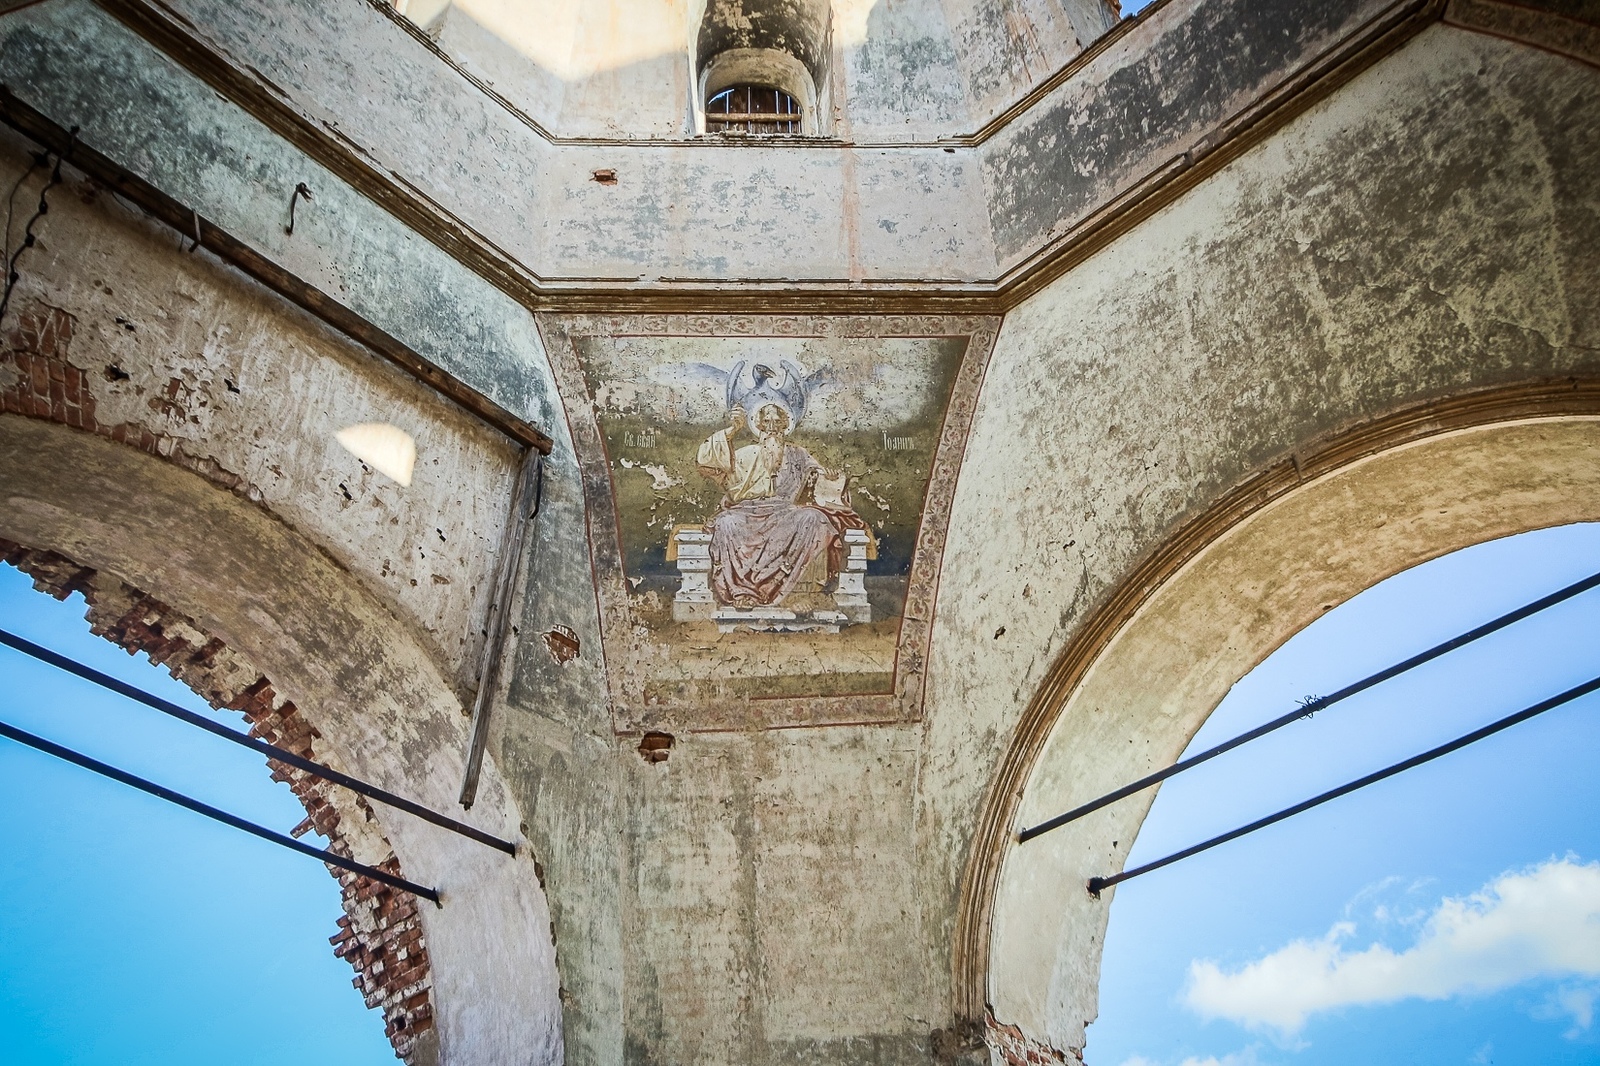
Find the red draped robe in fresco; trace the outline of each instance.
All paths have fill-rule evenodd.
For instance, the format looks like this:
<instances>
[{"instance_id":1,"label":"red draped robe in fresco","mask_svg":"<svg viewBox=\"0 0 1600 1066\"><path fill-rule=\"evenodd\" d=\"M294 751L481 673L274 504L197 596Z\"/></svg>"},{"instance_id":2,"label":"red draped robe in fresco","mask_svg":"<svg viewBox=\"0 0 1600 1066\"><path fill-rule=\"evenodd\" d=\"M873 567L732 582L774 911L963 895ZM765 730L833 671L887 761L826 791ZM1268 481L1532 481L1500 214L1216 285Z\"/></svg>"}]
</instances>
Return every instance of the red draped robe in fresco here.
<instances>
[{"instance_id":1,"label":"red draped robe in fresco","mask_svg":"<svg viewBox=\"0 0 1600 1066\"><path fill-rule=\"evenodd\" d=\"M710 533L711 587L719 605L774 605L805 580L831 590L845 560L844 529L865 529L865 522L848 507L826 507L811 499L811 486L822 468L805 449L775 436L733 451L728 430L715 433L701 446L696 465L726 489L721 508L705 525Z\"/></svg>"}]
</instances>

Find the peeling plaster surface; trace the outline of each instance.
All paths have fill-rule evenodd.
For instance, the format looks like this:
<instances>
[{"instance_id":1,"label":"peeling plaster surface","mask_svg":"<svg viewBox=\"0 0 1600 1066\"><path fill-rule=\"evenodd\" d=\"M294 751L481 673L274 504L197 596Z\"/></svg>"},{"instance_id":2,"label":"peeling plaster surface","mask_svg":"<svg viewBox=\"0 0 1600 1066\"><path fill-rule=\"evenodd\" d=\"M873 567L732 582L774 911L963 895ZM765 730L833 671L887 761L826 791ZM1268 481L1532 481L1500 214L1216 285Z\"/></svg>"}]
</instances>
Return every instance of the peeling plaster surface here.
<instances>
[{"instance_id":1,"label":"peeling plaster surface","mask_svg":"<svg viewBox=\"0 0 1600 1066\"><path fill-rule=\"evenodd\" d=\"M1061 231L1122 192L1138 178L1195 147L1223 121L1284 80L1285 74L1384 10L1379 0L1277 0L1244 8L1227 4L1168 4L1156 12L1135 39L1131 36L1054 94L1049 106L1032 110L1024 120L1004 130L984 159L984 176L990 190L989 210L1001 264L1009 267L1035 248L1041 235Z\"/></svg>"},{"instance_id":2,"label":"peeling plaster surface","mask_svg":"<svg viewBox=\"0 0 1600 1066\"><path fill-rule=\"evenodd\" d=\"M1022 802L1018 823L1029 826L1173 762L1235 681L1326 609L1412 565L1497 536L1600 517L1600 420L1531 422L1469 431L1403 448L1308 485L1212 546L1150 602L1105 651L1064 709ZM1121 868L1157 791L1152 791L1009 851L996 910L991 981L995 1011L1061 1046L1082 1047L1082 1022L1094 1017L1101 947L1114 890L1094 902L1082 888L1090 877Z\"/></svg>"},{"instance_id":3,"label":"peeling plaster surface","mask_svg":"<svg viewBox=\"0 0 1600 1066\"><path fill-rule=\"evenodd\" d=\"M62 553L135 584L192 616L263 669L319 731L350 773L438 810L453 810L467 744L462 698L475 682L483 612L516 454L496 433L204 254L188 255L175 235L126 210L110 193L76 181L56 188L12 302L12 317L40 307L72 321L62 359L85 372L89 395L81 405L101 427L132 427L154 442L155 455L50 421L0 413L0 537ZM441 886L451 906L422 913L433 964L442 1054L451 1061L554 1061L560 1054L558 983L547 907L529 855L514 859L390 811L383 826L408 877ZM365 468L333 440L339 427L378 418L414 433L420 458L409 490ZM471 820L505 839L519 837L514 797L491 761ZM10 137L3 148L8 189L25 165ZM15 370L0 362L0 391L15 386ZM23 186L36 195L43 174Z\"/></svg>"},{"instance_id":4,"label":"peeling plaster surface","mask_svg":"<svg viewBox=\"0 0 1600 1066\"><path fill-rule=\"evenodd\" d=\"M948 884L985 777L989 761L1074 629L1133 563L1250 470L1289 455L1302 442L1411 400L1498 382L1600 369L1600 337L1591 297L1600 276L1594 169L1600 165L1600 141L1590 120L1600 86L1591 71L1566 60L1449 29L1431 30L1198 189L1006 319L991 362L953 510L933 650L923 810L927 885ZM1081 1047L1081 1027L1094 1016L1091 967L1058 987L990 985L997 1017L1068 1047ZM1001 524L1010 532L1005 555L985 551L989 530ZM1089 968L1098 946L1072 963Z\"/></svg>"},{"instance_id":5,"label":"peeling plaster surface","mask_svg":"<svg viewBox=\"0 0 1600 1066\"><path fill-rule=\"evenodd\" d=\"M7 414L0 421L0 536L52 549L158 594L256 663L301 710L352 774L439 810L449 810L460 775L467 731L456 700L427 650L372 596L289 527L255 505L127 447L61 426ZM558 984L546 906L529 858L513 859L409 817L379 815L407 876L442 888L445 907L420 909L433 967L441 1062L558 1062L560 1054ZM473 820L491 833L515 837L516 809L496 768L490 765Z\"/></svg>"},{"instance_id":6,"label":"peeling plaster surface","mask_svg":"<svg viewBox=\"0 0 1600 1066\"><path fill-rule=\"evenodd\" d=\"M66 360L86 373L88 397L101 427L129 426L154 436L163 455L181 455L183 464L240 484L235 490L306 533L329 558L389 599L445 665L458 691L471 691L482 644L477 621L487 608L493 566L505 517L504 494L516 466L516 448L502 436L266 291L202 253L186 254L177 235L126 209L115 196L85 182L53 190L51 212L35 229L41 239L19 264L27 269L12 299L13 313L45 306L72 317ZM369 422L391 423L414 438L419 455L409 489L368 467L336 443L337 431ZM21 177L27 160L13 136L4 144L3 179L8 189ZM45 177L35 172L22 195L35 197Z\"/></svg>"},{"instance_id":7,"label":"peeling plaster surface","mask_svg":"<svg viewBox=\"0 0 1600 1066\"><path fill-rule=\"evenodd\" d=\"M438 28L444 53L370 1L275 0L269 19L255 5L177 0L172 9L235 72L359 153L380 179L417 191L446 215L445 226L466 225L529 275L554 283L663 285L677 280L936 281L954 285L993 281L1122 193L1208 143L1221 127L1391 6L1381 0L1252 5L1243 0L1172 0L1059 84L1048 81L1114 24L1099 0L1055 4L1025 0L882 0L866 10L864 37L838 36L812 65L836 139L742 140L692 134L695 12L675 5L637 21L607 4L550 22L555 55L639 55L628 63L562 79L563 64L516 36L549 6L480 0L451 8ZM87 0L54 0L6 19L0 69L47 110L199 206L398 335L386 294L421 304L465 299L475 283L389 220L352 202L338 182L295 152L269 151L257 129ZM472 299L473 350L511 358L529 349L492 292ZM287 210L289 192L304 179L320 197L305 214L331 259L258 224ZM498 364L450 355L452 338L428 335L427 321L450 321L441 305L411 326L421 349L470 380ZM547 398L525 380L484 389L526 403ZM992 137L975 144L960 139L1025 103ZM627 43L637 34L660 39L660 54ZM148 130L134 116L145 108L164 118ZM120 86L116 97L94 97L94 86ZM614 185L593 181L595 170L615 171ZM128 123L87 120L116 113Z\"/></svg>"},{"instance_id":8,"label":"peeling plaster surface","mask_svg":"<svg viewBox=\"0 0 1600 1066\"><path fill-rule=\"evenodd\" d=\"M25 87L33 104L81 128L81 137L157 186L521 417L543 426L558 423L549 373L532 319L525 309L205 86L85 0L64 0L29 8L0 23L0 78ZM287 234L290 199L299 182L307 183L314 198L297 206L295 234Z\"/></svg>"},{"instance_id":9,"label":"peeling plaster surface","mask_svg":"<svg viewBox=\"0 0 1600 1066\"><path fill-rule=\"evenodd\" d=\"M942 0L957 65L964 78L970 113L985 120L1038 84L1100 37L1117 21L1105 5L1094 0L1071 0L1049 3L1038 0Z\"/></svg>"},{"instance_id":10,"label":"peeling plaster surface","mask_svg":"<svg viewBox=\"0 0 1600 1066\"><path fill-rule=\"evenodd\" d=\"M592 396L556 392L556 314L534 313L310 158L86 0L51 0L0 19L0 80L86 141L554 438L515 604L503 691L494 695L487 780L473 818L529 847L513 862L393 818L383 826L408 872L443 884L448 905L426 915L446 1063L971 1064L984 1054L953 1016L952 946L976 814L1020 715L1066 643L1137 562L1245 477L1325 434L1419 403L1493 385L1600 373L1600 141L1595 70L1549 53L1447 27L1430 28L1008 314L951 462L936 464L922 524L950 522L930 623L923 719L804 728L681 729L647 760L637 729L617 729L590 527L611 489L580 464L573 436L594 419ZM743 279L866 281L989 279L1182 152L1380 8L1370 0L1261 8L1236 0L1171 0L981 146L869 142L967 133L1073 58L1107 23L1094 4L885 0L863 9L860 39L835 38L829 78L842 141L762 147L678 138L694 5L664 5L686 32L674 49L570 78L489 47L495 4L465 2L440 28L444 48L528 115L497 102L397 21L363 0L274 0L267 18L253 5L177 0L172 8L246 75L342 138L426 212L440 210L504 251L506 268L558 279L709 280L695 330L639 327L639 335L736 336L756 329L716 306ZM150 431L145 451L35 418L0 416L0 536L68 553L169 601L266 669L355 771L442 809L454 807L488 585L515 457L498 437L434 395L91 186L64 186L22 271L16 313L52 308L75 323L67 358L87 373L97 419ZM1099 840L1064 838L1052 866L1005 865L987 992L998 1025L1070 1051L1092 1014L1102 912L1077 901L1046 936L1015 916L1085 856L1119 858ZM1152 694L1146 722L1085 727L1065 716L1026 809L1043 809L1057 792L1177 750L1224 684L1278 636L1263 624L1172 711ZM1560 519L1590 445L1529 429L1437 481L1446 487L1510 454L1529 495L1515 507L1493 493L1384 558L1440 551L1478 531ZM408 493L379 479L331 442L346 423L390 420L416 437L420 466ZM633 32L603 25L603 4L551 29L560 61L582 66ZM1287 584L1310 589L1322 560L1283 552ZM659 89L624 123L613 103L647 83ZM825 307L810 316L817 337L849 325ZM284 233L296 182L314 190Z\"/></svg>"}]
</instances>

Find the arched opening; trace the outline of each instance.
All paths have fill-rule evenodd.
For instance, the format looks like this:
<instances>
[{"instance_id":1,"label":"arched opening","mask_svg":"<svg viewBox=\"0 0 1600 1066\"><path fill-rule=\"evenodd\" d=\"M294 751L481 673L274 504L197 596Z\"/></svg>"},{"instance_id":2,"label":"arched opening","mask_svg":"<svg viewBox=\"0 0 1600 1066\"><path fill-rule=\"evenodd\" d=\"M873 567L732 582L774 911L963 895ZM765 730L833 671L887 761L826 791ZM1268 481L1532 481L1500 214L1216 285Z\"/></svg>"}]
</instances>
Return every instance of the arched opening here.
<instances>
[{"instance_id":1,"label":"arched opening","mask_svg":"<svg viewBox=\"0 0 1600 1066\"><path fill-rule=\"evenodd\" d=\"M818 94L815 79L806 65L790 53L772 48L732 48L712 56L700 73L697 112L701 132L749 136L814 136L821 132Z\"/></svg>"},{"instance_id":2,"label":"arched opening","mask_svg":"<svg viewBox=\"0 0 1600 1066\"><path fill-rule=\"evenodd\" d=\"M793 134L801 132L803 117L800 107L792 95L778 88L745 84L723 89L710 98L706 105L706 132L741 133L756 135Z\"/></svg>"},{"instance_id":3,"label":"arched opening","mask_svg":"<svg viewBox=\"0 0 1600 1066\"><path fill-rule=\"evenodd\" d=\"M1526 1062L1587 1062L1600 1040L1588 1024L1600 957L1583 947L1600 906L1600 828L1592 817L1600 796L1592 767L1600 752L1600 696L1591 694L1423 766L1116 887L1101 970L1099 1016L1087 1033L1085 1060L1093 1066L1197 1060L1325 1063L1402 1058L1421 1064L1466 1062L1509 1054ZM1130 870L1434 747L1591 679L1600 669L1592 634L1600 630L1600 592L1590 589L1165 782L1127 859ZM1237 683L1188 745L1186 758L1292 710L1310 694L1326 694L1600 570L1600 524L1542 529L1470 547L1394 576L1327 612Z\"/></svg>"},{"instance_id":4,"label":"arched opening","mask_svg":"<svg viewBox=\"0 0 1600 1066\"><path fill-rule=\"evenodd\" d=\"M316 753L336 768L438 811L452 811L468 741L459 698L416 632L342 567L266 508L143 451L50 421L0 414L0 538L152 598L173 610L204 648L213 638L248 664L253 678L271 678L273 709L290 702L327 744ZM514 1045L535 1057L560 1054L560 1014L550 921L532 856L521 849L515 859L414 819L375 812L405 878L439 887L445 906L416 909L428 952L433 1029L410 1051L412 1062L427 1063L436 1057L492 1060ZM492 763L487 763L473 820L503 837L518 838L515 808ZM421 989L403 980L391 991L408 1005Z\"/></svg>"},{"instance_id":5,"label":"arched opening","mask_svg":"<svg viewBox=\"0 0 1600 1066\"><path fill-rule=\"evenodd\" d=\"M0 1027L0 1055L13 1062L110 1061L129 1063L309 1061L331 1056L350 1063L422 1062L432 1024L427 956L414 901L364 877L329 878L320 864L9 739L0 739L0 800L7 813L5 876L0 878L0 973L6 974L8 1012ZM368 807L319 787L321 781L248 751L7 646L0 649L0 721L322 848L399 868ZM59 557L0 544L0 575L0 624L9 632L241 733L246 728L309 755L321 739L290 703L274 699L271 687L219 641L205 638L167 605ZM410 959L415 973L414 1008L372 964ZM342 946L342 960L329 950L330 936Z\"/></svg>"},{"instance_id":6,"label":"arched opening","mask_svg":"<svg viewBox=\"0 0 1600 1066\"><path fill-rule=\"evenodd\" d=\"M1472 544L1537 528L1600 519L1600 425L1580 402L1544 401L1547 414L1509 390L1468 399L1423 418L1406 412L1297 454L1287 489L1247 485L1185 531L1195 541L1161 551L1104 610L1106 628L1063 654L1064 673L1047 684L1037 725L1013 738L1015 785L1006 785L1006 768L991 794L997 843L974 846L962 929L982 931L981 988L968 993L992 1010L992 1030L1043 1047L1082 1052L1085 1026L1095 1017L1100 956L1111 893L1096 901L1083 887L1099 871L1121 869L1152 797L1147 793L1106 810L1103 820L1078 822L1019 847L1011 834L1174 761L1235 682L1325 610L1400 571Z\"/></svg>"}]
</instances>

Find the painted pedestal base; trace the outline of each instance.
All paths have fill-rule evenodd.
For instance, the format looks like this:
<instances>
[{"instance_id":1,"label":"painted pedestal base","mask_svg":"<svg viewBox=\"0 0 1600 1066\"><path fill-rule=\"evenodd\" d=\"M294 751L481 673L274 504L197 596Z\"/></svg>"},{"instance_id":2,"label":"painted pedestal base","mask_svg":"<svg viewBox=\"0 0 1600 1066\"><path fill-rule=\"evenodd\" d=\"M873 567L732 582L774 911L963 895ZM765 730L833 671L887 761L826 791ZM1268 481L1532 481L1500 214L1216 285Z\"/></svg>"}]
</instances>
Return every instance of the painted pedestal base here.
<instances>
[{"instance_id":1,"label":"painted pedestal base","mask_svg":"<svg viewBox=\"0 0 1600 1066\"><path fill-rule=\"evenodd\" d=\"M711 535L698 528L681 528L673 534L676 562L680 575L680 586L673 603L673 618L677 621L714 621L723 633L739 628L761 631L788 632L818 631L836 633L844 626L871 622L871 610L864 583L870 537L864 530L845 530L846 558L833 595L834 609L803 612L788 611L781 604L745 609L716 603L709 581L711 563L709 551Z\"/></svg>"}]
</instances>

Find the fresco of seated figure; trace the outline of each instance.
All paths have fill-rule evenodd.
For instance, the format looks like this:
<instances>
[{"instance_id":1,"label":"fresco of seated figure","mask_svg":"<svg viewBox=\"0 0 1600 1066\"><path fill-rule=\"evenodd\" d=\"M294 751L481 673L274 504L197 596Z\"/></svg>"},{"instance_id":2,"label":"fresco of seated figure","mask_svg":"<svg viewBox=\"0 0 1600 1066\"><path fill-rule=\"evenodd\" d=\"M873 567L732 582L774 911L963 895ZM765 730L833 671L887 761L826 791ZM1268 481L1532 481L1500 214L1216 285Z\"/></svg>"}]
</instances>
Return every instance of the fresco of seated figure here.
<instances>
[{"instance_id":1,"label":"fresco of seated figure","mask_svg":"<svg viewBox=\"0 0 1600 1066\"><path fill-rule=\"evenodd\" d=\"M814 490L821 475L833 486L842 486L842 473L825 471L804 447L786 442L792 419L780 404L768 402L756 411L755 441L735 449L735 441L749 426L742 406L733 410L729 426L710 435L699 448L695 462L699 471L725 491L718 510L705 525L711 536L711 585L717 604L743 610L777 604L801 587L831 592L844 565L844 530L867 527L840 492L831 494L837 503L818 501Z\"/></svg>"}]
</instances>

